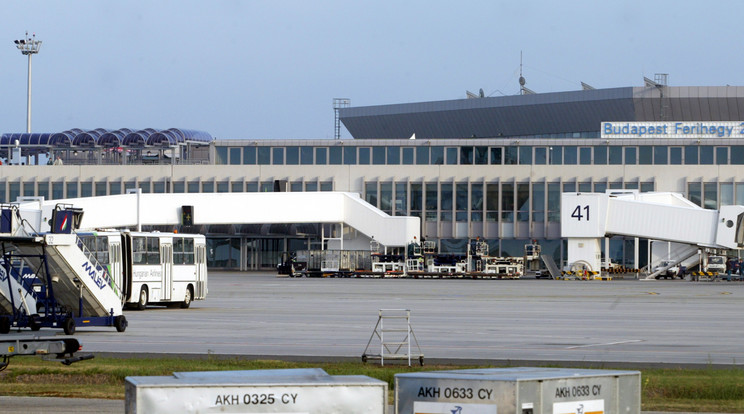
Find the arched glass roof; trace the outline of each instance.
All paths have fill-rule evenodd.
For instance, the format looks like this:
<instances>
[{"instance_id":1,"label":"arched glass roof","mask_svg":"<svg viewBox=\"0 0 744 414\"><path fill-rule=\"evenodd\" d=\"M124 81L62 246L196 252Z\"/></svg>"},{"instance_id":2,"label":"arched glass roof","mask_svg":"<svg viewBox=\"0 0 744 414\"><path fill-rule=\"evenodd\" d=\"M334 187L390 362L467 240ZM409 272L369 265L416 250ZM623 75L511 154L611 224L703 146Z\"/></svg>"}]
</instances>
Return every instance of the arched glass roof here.
<instances>
[{"instance_id":1,"label":"arched glass roof","mask_svg":"<svg viewBox=\"0 0 744 414\"><path fill-rule=\"evenodd\" d=\"M105 147L118 147L122 145L123 137L132 132L132 130L127 128L123 128L121 129L107 132L101 135L98 140L98 145Z\"/></svg>"},{"instance_id":2,"label":"arched glass roof","mask_svg":"<svg viewBox=\"0 0 744 414\"><path fill-rule=\"evenodd\" d=\"M146 141L149 136L156 131L153 129L145 129L134 132L131 132L124 137L122 144L123 146L134 147L144 147Z\"/></svg>"},{"instance_id":3,"label":"arched glass roof","mask_svg":"<svg viewBox=\"0 0 744 414\"><path fill-rule=\"evenodd\" d=\"M46 133L7 133L0 136L0 145L15 145L17 140L19 145L48 145L52 134Z\"/></svg>"},{"instance_id":4,"label":"arched glass roof","mask_svg":"<svg viewBox=\"0 0 744 414\"><path fill-rule=\"evenodd\" d=\"M147 141L147 145L156 146L166 146L175 145L177 142L177 138L175 134L170 130L166 130L152 134Z\"/></svg>"},{"instance_id":5,"label":"arched glass roof","mask_svg":"<svg viewBox=\"0 0 744 414\"><path fill-rule=\"evenodd\" d=\"M183 143L208 143L214 139L208 132L174 128L163 130L148 128L135 131L128 128L123 128L116 130L110 130L101 128L90 130L84 130L75 128L66 131L54 133L5 133L0 136L0 146L8 146L18 144L25 147L33 146L54 147L88 148L96 146L112 147L125 146L123 147L173 146Z\"/></svg>"}]
</instances>

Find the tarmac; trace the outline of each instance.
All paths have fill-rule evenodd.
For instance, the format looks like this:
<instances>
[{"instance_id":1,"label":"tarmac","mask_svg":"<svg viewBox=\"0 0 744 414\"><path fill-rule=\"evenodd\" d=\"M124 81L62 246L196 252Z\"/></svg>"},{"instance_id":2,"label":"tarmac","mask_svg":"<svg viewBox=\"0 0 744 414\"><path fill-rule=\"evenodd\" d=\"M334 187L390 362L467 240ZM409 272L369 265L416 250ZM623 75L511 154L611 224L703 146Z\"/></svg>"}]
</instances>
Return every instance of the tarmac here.
<instances>
[{"instance_id":1,"label":"tarmac","mask_svg":"<svg viewBox=\"0 0 744 414\"><path fill-rule=\"evenodd\" d=\"M124 401L119 400L48 398L26 397L4 397L0 396L0 412L7 414L67 414L88 413L111 414L121 414L125 412ZM643 411L643 414L670 414L667 413L648 411ZM394 414L394 408L391 404L387 410L387 414ZM701 414L699 413L693 413L677 412L674 414Z\"/></svg>"},{"instance_id":2,"label":"tarmac","mask_svg":"<svg viewBox=\"0 0 744 414\"><path fill-rule=\"evenodd\" d=\"M444 362L525 365L549 364L601 368L636 368L652 366L706 367L740 367L744 362L744 347L740 346L741 317L744 312L744 282L715 282L615 280L611 281L347 279L278 278L272 273L210 272L208 299L194 302L189 310L154 307L144 311L125 311L130 327L122 334L111 328L79 328L75 335L87 353L111 356L178 354L186 358L213 356L304 360L357 359L380 350L373 336L380 309L401 309L410 311L410 324L419 347L412 348L413 355L425 355L426 362ZM124 413L124 401L19 397L0 397L0 413ZM35 334L44 337L65 335L59 330L43 329ZM0 340L31 336L30 331L12 332Z\"/></svg>"},{"instance_id":3,"label":"tarmac","mask_svg":"<svg viewBox=\"0 0 744 414\"><path fill-rule=\"evenodd\" d=\"M121 414L125 412L125 405L123 400L88 399L76 398L36 397L16 397L0 396L0 412L7 414L68 414L89 413L112 414Z\"/></svg>"},{"instance_id":4,"label":"tarmac","mask_svg":"<svg viewBox=\"0 0 744 414\"><path fill-rule=\"evenodd\" d=\"M0 396L0 402L1 412L7 414L74 414L81 413L120 414L125 412L124 401L118 400L84 399L48 398L26 397L4 397ZM667 413L648 411L643 411L644 414L670 414ZM388 406L387 414L394 414L394 406ZM674 414L700 414L698 413L692 413L678 412Z\"/></svg>"}]
</instances>

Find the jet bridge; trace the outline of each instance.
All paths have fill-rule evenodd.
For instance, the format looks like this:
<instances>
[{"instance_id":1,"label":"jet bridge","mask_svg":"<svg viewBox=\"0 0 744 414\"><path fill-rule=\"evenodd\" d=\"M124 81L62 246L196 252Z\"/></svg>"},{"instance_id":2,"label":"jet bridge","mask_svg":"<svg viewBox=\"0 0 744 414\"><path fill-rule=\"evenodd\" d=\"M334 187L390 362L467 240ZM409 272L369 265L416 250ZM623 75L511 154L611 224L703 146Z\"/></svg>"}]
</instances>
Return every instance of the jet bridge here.
<instances>
[{"instance_id":1,"label":"jet bridge","mask_svg":"<svg viewBox=\"0 0 744 414\"><path fill-rule=\"evenodd\" d=\"M323 235L323 240L329 242L329 249L367 249L372 238L386 247L404 247L416 239L420 240L420 217L392 216L369 204L356 193L338 192L274 192L252 193L170 193L162 194L133 192L126 194L58 200L45 200L41 198L20 198L18 208L25 219L24 225L37 231L49 231L48 221L56 204L64 203L86 211L80 225L81 229L140 227L146 225L175 225L184 224L186 216L192 225L228 224L272 224L313 223L330 224L341 228L338 234Z\"/></svg>"},{"instance_id":2,"label":"jet bridge","mask_svg":"<svg viewBox=\"0 0 744 414\"><path fill-rule=\"evenodd\" d=\"M744 247L744 206L722 206L720 210L712 210L704 209L691 202L678 193L640 193L636 191L609 190L605 193L563 193L561 200L561 225L562 237L568 239L567 265L591 271L601 270L601 253L600 242L602 238L615 235L637 237L681 243L703 247L721 249L739 249Z\"/></svg>"}]
</instances>

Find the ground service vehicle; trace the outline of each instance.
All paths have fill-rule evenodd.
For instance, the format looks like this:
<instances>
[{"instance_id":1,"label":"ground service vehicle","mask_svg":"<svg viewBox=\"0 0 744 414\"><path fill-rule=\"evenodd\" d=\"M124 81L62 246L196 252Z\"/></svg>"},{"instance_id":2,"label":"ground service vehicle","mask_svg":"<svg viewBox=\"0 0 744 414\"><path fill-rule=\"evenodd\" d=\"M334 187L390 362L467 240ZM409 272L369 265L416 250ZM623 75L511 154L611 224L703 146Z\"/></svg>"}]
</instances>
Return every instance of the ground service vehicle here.
<instances>
[{"instance_id":1,"label":"ground service vehicle","mask_svg":"<svg viewBox=\"0 0 744 414\"><path fill-rule=\"evenodd\" d=\"M670 278L674 279L675 277L679 275L679 271L680 269L678 265L675 265L673 261L667 261L665 260L655 267L654 266L653 272L657 272L666 268L666 271L662 274L657 275L655 279L666 278Z\"/></svg>"},{"instance_id":2,"label":"ground service vehicle","mask_svg":"<svg viewBox=\"0 0 744 414\"><path fill-rule=\"evenodd\" d=\"M183 308L188 308L194 299L204 299L207 293L207 279L205 239L204 235L150 232L102 231L101 232L77 233L81 241L100 263L106 267L121 290L124 304L143 310L149 304L179 305Z\"/></svg>"},{"instance_id":3,"label":"ground service vehicle","mask_svg":"<svg viewBox=\"0 0 744 414\"><path fill-rule=\"evenodd\" d=\"M118 332L124 332L129 324L122 312L122 299L121 292L110 274L85 247L74 231L78 227L83 213L80 209L60 204L52 211L51 232L39 233L30 233L21 225L25 222L15 205L1 205L0 240L2 255L3 276L7 289L0 289L0 303L5 315L0 314L0 333L8 333L11 328L28 327L34 332L42 327L62 328L67 335L73 335L77 326L114 326Z\"/></svg>"},{"instance_id":4,"label":"ground service vehicle","mask_svg":"<svg viewBox=\"0 0 744 414\"><path fill-rule=\"evenodd\" d=\"M720 274L726 273L726 261L727 261L725 256L708 256L708 261L707 265L705 269L706 272L714 272Z\"/></svg>"}]
</instances>

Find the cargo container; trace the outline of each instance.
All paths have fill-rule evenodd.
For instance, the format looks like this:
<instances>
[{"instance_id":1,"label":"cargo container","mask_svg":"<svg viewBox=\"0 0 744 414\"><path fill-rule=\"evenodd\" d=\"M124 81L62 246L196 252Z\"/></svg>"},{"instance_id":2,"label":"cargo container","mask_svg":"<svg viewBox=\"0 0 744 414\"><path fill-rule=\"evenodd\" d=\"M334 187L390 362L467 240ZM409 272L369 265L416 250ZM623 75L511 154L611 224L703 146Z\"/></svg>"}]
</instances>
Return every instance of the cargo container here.
<instances>
[{"instance_id":1,"label":"cargo container","mask_svg":"<svg viewBox=\"0 0 744 414\"><path fill-rule=\"evenodd\" d=\"M195 372L175 373L171 376L155 376L127 377L125 387L125 413L130 414L143 413L152 414L228 412L244 413L373 414L384 414L387 404L387 383L382 381L364 376L331 376L321 369L287 369L277 370Z\"/></svg>"},{"instance_id":2,"label":"cargo container","mask_svg":"<svg viewBox=\"0 0 744 414\"><path fill-rule=\"evenodd\" d=\"M629 371L521 367L500 369L482 369L407 373L395 374L395 414L403 414L569 414L640 414L640 371Z\"/></svg>"}]
</instances>

